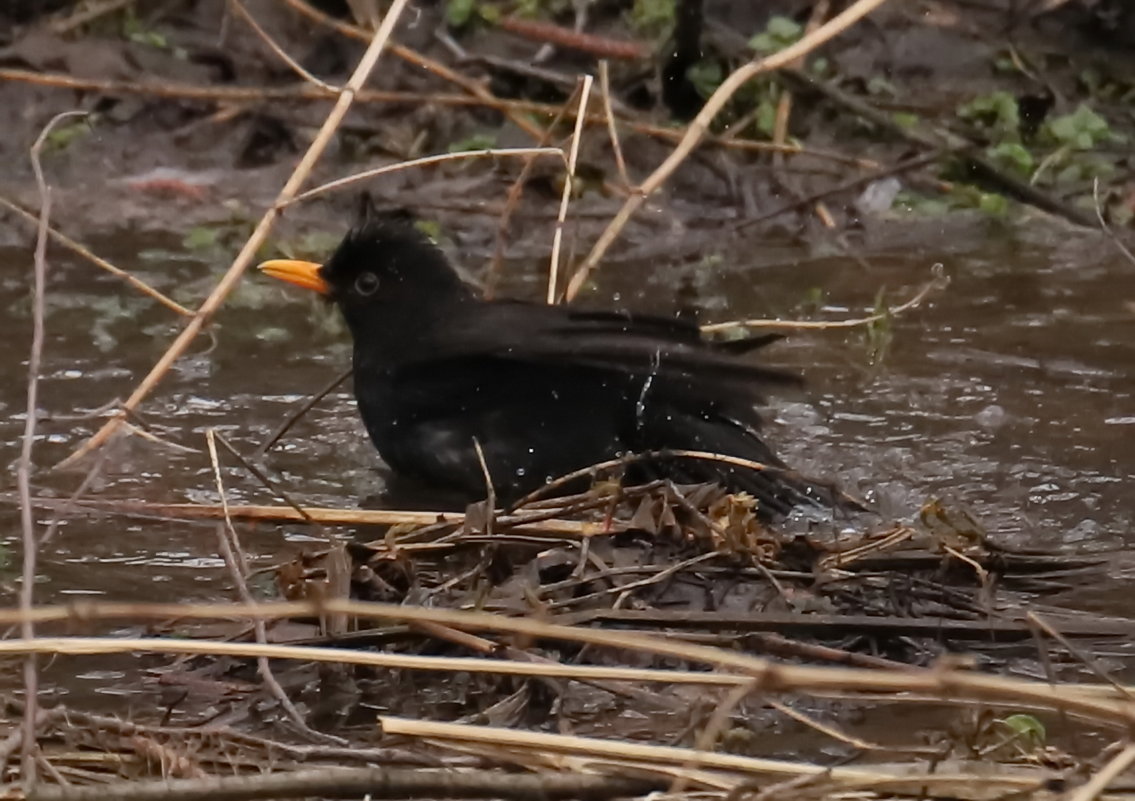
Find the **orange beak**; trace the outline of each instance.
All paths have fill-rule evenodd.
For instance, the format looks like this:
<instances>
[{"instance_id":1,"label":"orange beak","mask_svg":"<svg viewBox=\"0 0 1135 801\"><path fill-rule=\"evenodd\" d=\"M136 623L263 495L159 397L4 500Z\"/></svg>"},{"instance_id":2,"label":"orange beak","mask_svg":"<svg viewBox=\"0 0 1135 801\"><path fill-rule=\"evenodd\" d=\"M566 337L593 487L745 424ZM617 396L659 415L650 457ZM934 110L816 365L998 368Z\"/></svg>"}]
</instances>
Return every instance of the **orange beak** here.
<instances>
[{"instance_id":1,"label":"orange beak","mask_svg":"<svg viewBox=\"0 0 1135 801\"><path fill-rule=\"evenodd\" d=\"M321 265L317 263L286 259L279 259L267 261L259 265L258 269L270 276L309 290L313 290L324 295L330 294L331 287L320 274Z\"/></svg>"}]
</instances>

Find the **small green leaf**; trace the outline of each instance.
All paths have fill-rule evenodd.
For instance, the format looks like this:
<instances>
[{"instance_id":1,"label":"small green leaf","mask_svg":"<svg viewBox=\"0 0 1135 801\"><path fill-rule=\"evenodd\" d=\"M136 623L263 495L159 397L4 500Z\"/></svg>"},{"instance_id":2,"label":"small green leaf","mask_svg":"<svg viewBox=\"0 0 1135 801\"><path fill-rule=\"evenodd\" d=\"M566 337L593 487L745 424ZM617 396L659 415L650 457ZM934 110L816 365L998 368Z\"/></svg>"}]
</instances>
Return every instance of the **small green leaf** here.
<instances>
[{"instance_id":1,"label":"small green leaf","mask_svg":"<svg viewBox=\"0 0 1135 801\"><path fill-rule=\"evenodd\" d=\"M95 119L92 115L59 125L52 129L45 141L49 150L64 150L78 139L90 133Z\"/></svg>"},{"instance_id":2,"label":"small green leaf","mask_svg":"<svg viewBox=\"0 0 1135 801\"><path fill-rule=\"evenodd\" d=\"M898 97L898 91L892 82L885 77L876 75L871 77L868 81L866 87L867 93L873 96Z\"/></svg>"},{"instance_id":3,"label":"small green leaf","mask_svg":"<svg viewBox=\"0 0 1135 801\"><path fill-rule=\"evenodd\" d=\"M1049 139L1057 144L1068 145L1078 150L1091 149L1101 144L1122 139L1119 135L1113 134L1106 119L1094 111L1085 104L1081 104L1074 112L1049 119L1042 130Z\"/></svg>"},{"instance_id":4,"label":"small green leaf","mask_svg":"<svg viewBox=\"0 0 1135 801\"><path fill-rule=\"evenodd\" d=\"M445 10L445 16L447 24L451 27L456 28L461 28L468 24L472 18L476 7L476 0L448 0Z\"/></svg>"},{"instance_id":5,"label":"small green leaf","mask_svg":"<svg viewBox=\"0 0 1135 801\"><path fill-rule=\"evenodd\" d=\"M910 130L916 127L920 123L920 118L917 114L909 112L895 112L891 115L895 123L905 130Z\"/></svg>"},{"instance_id":6,"label":"small green leaf","mask_svg":"<svg viewBox=\"0 0 1135 801\"><path fill-rule=\"evenodd\" d=\"M676 0L635 0L630 15L631 24L636 30L645 35L656 36L672 29L675 22L676 8Z\"/></svg>"},{"instance_id":7,"label":"small green leaf","mask_svg":"<svg viewBox=\"0 0 1135 801\"><path fill-rule=\"evenodd\" d=\"M1027 176L1031 174L1035 166L1035 160L1031 152L1021 144L1014 142L1004 142L987 149L987 156L995 163L1022 176Z\"/></svg>"},{"instance_id":8,"label":"small green leaf","mask_svg":"<svg viewBox=\"0 0 1135 801\"><path fill-rule=\"evenodd\" d=\"M790 18L778 15L771 18L766 27L768 33L782 40L794 40L799 38L803 32L803 27L798 23Z\"/></svg>"},{"instance_id":9,"label":"small green leaf","mask_svg":"<svg viewBox=\"0 0 1135 801\"><path fill-rule=\"evenodd\" d=\"M760 54L767 55L774 53L793 43L799 39L803 32L803 27L790 18L781 16L774 16L769 21L764 31L753 36L749 42L750 48Z\"/></svg>"},{"instance_id":10,"label":"small green leaf","mask_svg":"<svg viewBox=\"0 0 1135 801\"><path fill-rule=\"evenodd\" d=\"M978 205L979 210L992 216L1003 216L1007 214L1009 209L1009 205L1007 199L1002 195L991 193L982 193L979 198Z\"/></svg>"},{"instance_id":11,"label":"small green leaf","mask_svg":"<svg viewBox=\"0 0 1135 801\"><path fill-rule=\"evenodd\" d=\"M1019 135L1020 123L1018 103L1014 96L1004 91L997 91L986 95L976 97L958 108L957 113L959 117L966 120L1000 138L1016 139Z\"/></svg>"},{"instance_id":12,"label":"small green leaf","mask_svg":"<svg viewBox=\"0 0 1135 801\"><path fill-rule=\"evenodd\" d=\"M185 236L182 241L182 245L186 250L195 251L201 251L208 250L217 245L220 233L219 228L199 226L190 230Z\"/></svg>"},{"instance_id":13,"label":"small green leaf","mask_svg":"<svg viewBox=\"0 0 1135 801\"><path fill-rule=\"evenodd\" d=\"M464 139L454 142L449 145L448 152L453 153L490 149L494 147L496 143L496 139L494 135L490 134L474 134Z\"/></svg>"},{"instance_id":14,"label":"small green leaf","mask_svg":"<svg viewBox=\"0 0 1135 801\"><path fill-rule=\"evenodd\" d=\"M1045 744L1047 738L1046 729L1042 722L1032 715L1022 714L1014 714L996 721L1011 730L1022 742L1034 747L1039 747Z\"/></svg>"},{"instance_id":15,"label":"small green leaf","mask_svg":"<svg viewBox=\"0 0 1135 801\"><path fill-rule=\"evenodd\" d=\"M762 98L758 106L755 121L756 128L771 139L775 131L777 111L776 102L770 98Z\"/></svg>"},{"instance_id":16,"label":"small green leaf","mask_svg":"<svg viewBox=\"0 0 1135 801\"><path fill-rule=\"evenodd\" d=\"M414 227L435 242L441 240L442 231L440 223L435 220L427 220L424 219L415 221Z\"/></svg>"},{"instance_id":17,"label":"small green leaf","mask_svg":"<svg viewBox=\"0 0 1135 801\"><path fill-rule=\"evenodd\" d=\"M702 97L707 99L718 88L724 79L721 63L715 59L703 59L688 67L686 74L687 78Z\"/></svg>"}]
</instances>

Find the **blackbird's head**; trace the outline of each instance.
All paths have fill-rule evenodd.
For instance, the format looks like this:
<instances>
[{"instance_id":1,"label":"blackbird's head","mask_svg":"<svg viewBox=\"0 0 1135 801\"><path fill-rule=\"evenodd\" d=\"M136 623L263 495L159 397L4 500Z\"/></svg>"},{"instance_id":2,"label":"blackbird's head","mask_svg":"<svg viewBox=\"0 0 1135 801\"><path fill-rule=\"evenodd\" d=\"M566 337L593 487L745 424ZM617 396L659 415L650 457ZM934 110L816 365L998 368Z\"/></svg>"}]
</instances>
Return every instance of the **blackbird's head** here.
<instances>
[{"instance_id":1,"label":"blackbird's head","mask_svg":"<svg viewBox=\"0 0 1135 801\"><path fill-rule=\"evenodd\" d=\"M350 325L371 323L377 317L390 315L397 317L410 310L442 305L448 301L468 299L474 295L472 289L462 282L441 251L403 214L380 214L370 211L362 215L325 264L285 259L264 262L258 268L268 275L319 293L339 305Z\"/></svg>"}]
</instances>

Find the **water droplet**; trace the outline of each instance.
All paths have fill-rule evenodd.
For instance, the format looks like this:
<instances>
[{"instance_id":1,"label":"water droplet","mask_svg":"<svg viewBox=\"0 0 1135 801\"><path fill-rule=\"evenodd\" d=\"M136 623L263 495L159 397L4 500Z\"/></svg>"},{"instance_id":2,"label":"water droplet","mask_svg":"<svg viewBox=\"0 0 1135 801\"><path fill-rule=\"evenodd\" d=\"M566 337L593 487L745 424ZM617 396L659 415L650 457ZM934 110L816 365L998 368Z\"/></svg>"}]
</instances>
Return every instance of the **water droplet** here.
<instances>
[{"instance_id":1,"label":"water droplet","mask_svg":"<svg viewBox=\"0 0 1135 801\"><path fill-rule=\"evenodd\" d=\"M992 404L987 406L977 413L974 417L976 423L983 428L988 429L995 429L1001 426L1007 418L1007 414L1004 408L996 404Z\"/></svg>"}]
</instances>

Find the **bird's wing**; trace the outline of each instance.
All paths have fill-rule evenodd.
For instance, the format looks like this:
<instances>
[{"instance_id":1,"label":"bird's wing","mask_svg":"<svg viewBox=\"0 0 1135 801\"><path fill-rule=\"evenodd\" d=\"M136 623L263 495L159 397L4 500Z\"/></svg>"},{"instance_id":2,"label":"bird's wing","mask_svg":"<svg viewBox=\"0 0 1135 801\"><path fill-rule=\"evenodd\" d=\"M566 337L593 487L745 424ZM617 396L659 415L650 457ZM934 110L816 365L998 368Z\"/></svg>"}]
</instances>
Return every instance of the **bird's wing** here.
<instances>
[{"instance_id":1,"label":"bird's wing","mask_svg":"<svg viewBox=\"0 0 1135 801\"><path fill-rule=\"evenodd\" d=\"M721 344L705 342L696 326L680 320L633 314L584 311L569 307L547 306L515 302L469 303L452 311L443 324L423 332L415 350L432 360L445 361L455 358L476 357L535 362L552 362L592 367L627 374L745 386L752 392L759 386L798 384L800 379L790 373L761 366L739 359L737 355L762 347L779 338L775 334Z\"/></svg>"}]
</instances>

